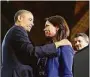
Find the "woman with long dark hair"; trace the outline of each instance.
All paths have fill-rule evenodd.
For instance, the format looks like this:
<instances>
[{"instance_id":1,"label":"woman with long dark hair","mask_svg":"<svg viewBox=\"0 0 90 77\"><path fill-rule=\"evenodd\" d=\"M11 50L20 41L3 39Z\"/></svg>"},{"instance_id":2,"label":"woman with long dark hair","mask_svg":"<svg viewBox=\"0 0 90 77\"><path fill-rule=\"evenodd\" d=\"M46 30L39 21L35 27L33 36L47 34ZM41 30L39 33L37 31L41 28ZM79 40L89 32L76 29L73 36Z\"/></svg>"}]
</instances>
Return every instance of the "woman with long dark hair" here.
<instances>
[{"instance_id":1,"label":"woman with long dark hair","mask_svg":"<svg viewBox=\"0 0 90 77\"><path fill-rule=\"evenodd\" d=\"M57 55L53 57L52 55L48 56L46 67L46 71L47 77L73 77L72 70L73 61L74 53L73 48L69 45L63 45L65 46L61 46L57 48ZM44 28L45 34L45 35L48 39L49 37L49 41L52 42L58 41L64 39L68 37L70 33L69 27L68 27L67 23L64 18L58 15L56 16L52 16L48 18L46 18L45 29Z\"/></svg>"}]
</instances>

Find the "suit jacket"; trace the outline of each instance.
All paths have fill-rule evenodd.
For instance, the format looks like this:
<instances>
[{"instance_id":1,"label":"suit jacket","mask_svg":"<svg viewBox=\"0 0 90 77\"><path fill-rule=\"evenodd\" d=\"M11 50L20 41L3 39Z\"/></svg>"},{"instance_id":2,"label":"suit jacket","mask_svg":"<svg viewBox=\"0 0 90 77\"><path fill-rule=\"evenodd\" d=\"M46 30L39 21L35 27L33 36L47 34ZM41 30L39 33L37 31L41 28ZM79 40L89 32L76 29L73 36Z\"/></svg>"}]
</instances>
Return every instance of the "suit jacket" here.
<instances>
[{"instance_id":1,"label":"suit jacket","mask_svg":"<svg viewBox=\"0 0 90 77\"><path fill-rule=\"evenodd\" d=\"M54 44L52 43L53 44L49 44L41 46L33 46L32 42L29 40L27 32L25 31L23 27L17 26L15 25L9 29L4 38L2 44L2 63L1 76L4 77L33 77L33 68L35 64L34 64L35 62L33 60L33 56L36 57L34 56L38 57L42 57L52 54L56 54L56 48Z\"/></svg>"},{"instance_id":2,"label":"suit jacket","mask_svg":"<svg viewBox=\"0 0 90 77\"><path fill-rule=\"evenodd\" d=\"M73 66L74 70L74 77L89 77L89 46L88 46L83 49L79 51L77 51L79 52L75 54L74 61L74 68Z\"/></svg>"}]
</instances>

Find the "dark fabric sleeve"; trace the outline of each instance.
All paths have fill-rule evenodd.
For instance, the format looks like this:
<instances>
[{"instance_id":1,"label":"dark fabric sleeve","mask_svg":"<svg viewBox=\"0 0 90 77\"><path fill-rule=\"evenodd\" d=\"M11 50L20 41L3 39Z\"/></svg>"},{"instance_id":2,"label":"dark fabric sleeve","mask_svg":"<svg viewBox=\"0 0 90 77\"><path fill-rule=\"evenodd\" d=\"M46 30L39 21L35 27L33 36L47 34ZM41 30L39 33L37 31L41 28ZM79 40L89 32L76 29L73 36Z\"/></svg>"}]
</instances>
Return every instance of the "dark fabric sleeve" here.
<instances>
[{"instance_id":1,"label":"dark fabric sleeve","mask_svg":"<svg viewBox=\"0 0 90 77\"><path fill-rule=\"evenodd\" d=\"M35 55L38 57L43 57L47 55L54 54L56 53L56 48L54 44L52 43L53 44L49 44L41 46L33 46L31 42L31 40L30 42L27 34L27 32L20 28L16 28L12 33L12 43L13 47L16 51L16 53L21 54L23 58L26 54L26 56L30 56L34 54Z\"/></svg>"},{"instance_id":2,"label":"dark fabric sleeve","mask_svg":"<svg viewBox=\"0 0 90 77\"><path fill-rule=\"evenodd\" d=\"M56 53L56 48L54 43L50 44L48 44L41 46L36 46L35 49L35 54L38 58L39 57L52 56L54 56L58 53Z\"/></svg>"}]
</instances>

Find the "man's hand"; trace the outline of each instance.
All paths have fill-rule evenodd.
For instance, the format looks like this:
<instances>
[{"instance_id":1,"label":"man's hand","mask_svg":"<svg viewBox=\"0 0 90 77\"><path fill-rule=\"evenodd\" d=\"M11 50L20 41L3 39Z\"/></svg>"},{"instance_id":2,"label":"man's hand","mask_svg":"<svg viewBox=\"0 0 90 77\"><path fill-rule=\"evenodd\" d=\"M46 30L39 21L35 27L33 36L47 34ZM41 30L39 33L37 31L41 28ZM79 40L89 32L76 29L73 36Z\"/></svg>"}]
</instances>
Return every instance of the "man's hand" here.
<instances>
[{"instance_id":1,"label":"man's hand","mask_svg":"<svg viewBox=\"0 0 90 77\"><path fill-rule=\"evenodd\" d=\"M72 48L72 46L71 42L67 39L63 39L63 40L56 42L55 43L57 49L59 46L70 45Z\"/></svg>"}]
</instances>

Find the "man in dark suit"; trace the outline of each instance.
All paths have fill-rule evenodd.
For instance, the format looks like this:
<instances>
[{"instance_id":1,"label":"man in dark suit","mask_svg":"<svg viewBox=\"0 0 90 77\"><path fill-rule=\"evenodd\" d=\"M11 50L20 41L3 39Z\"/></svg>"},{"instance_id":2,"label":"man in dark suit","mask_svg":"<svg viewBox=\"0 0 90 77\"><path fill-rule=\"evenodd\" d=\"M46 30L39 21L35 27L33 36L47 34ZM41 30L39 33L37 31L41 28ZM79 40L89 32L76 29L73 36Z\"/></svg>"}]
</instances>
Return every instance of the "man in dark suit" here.
<instances>
[{"instance_id":1,"label":"man in dark suit","mask_svg":"<svg viewBox=\"0 0 90 77\"><path fill-rule=\"evenodd\" d=\"M4 38L2 44L2 63L1 76L4 77L33 77L33 70L32 65L33 67L33 61L31 61L33 57L33 56L38 57L43 57L47 55L51 55L49 54L53 55L56 54L56 48L62 45L72 44L66 39L62 40L62 41L49 44L41 46L34 46L31 41L31 39L30 41L28 37L27 30L29 33L31 29L34 24L33 23L34 18L32 13L30 11L24 10L20 10L15 14L14 18L15 24L9 29Z\"/></svg>"},{"instance_id":2,"label":"man in dark suit","mask_svg":"<svg viewBox=\"0 0 90 77\"><path fill-rule=\"evenodd\" d=\"M74 40L74 46L76 50L75 49L76 53L75 51L74 64L74 77L89 77L89 37L84 33L79 33L75 35Z\"/></svg>"}]
</instances>

